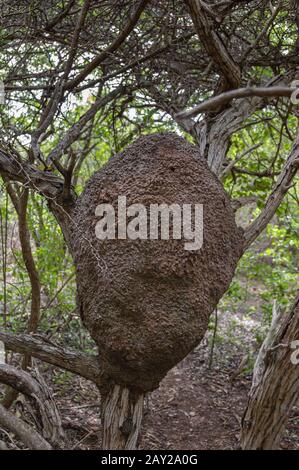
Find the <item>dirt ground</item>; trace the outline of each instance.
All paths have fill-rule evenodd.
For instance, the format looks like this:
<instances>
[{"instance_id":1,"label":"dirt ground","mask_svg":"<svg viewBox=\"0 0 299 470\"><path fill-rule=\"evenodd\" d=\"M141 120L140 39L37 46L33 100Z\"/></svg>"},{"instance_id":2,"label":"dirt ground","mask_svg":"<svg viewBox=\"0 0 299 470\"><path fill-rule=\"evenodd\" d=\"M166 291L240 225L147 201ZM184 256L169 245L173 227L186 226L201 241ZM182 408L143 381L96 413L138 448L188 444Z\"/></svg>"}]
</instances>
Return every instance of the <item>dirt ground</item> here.
<instances>
[{"instance_id":1,"label":"dirt ground","mask_svg":"<svg viewBox=\"0 0 299 470\"><path fill-rule=\"evenodd\" d=\"M219 319L219 328L214 350L212 368L208 367L210 359L212 330L208 333L201 345L172 370L168 374L160 384L160 388L151 394L146 401L144 422L140 445L140 449L165 450L169 449L183 450L238 449L241 419L244 411L251 382L251 359L244 354L244 344L254 346L254 340L250 336L254 328L253 319L247 322L234 316L234 337L230 338L231 325L226 316L222 314ZM48 383L54 390L54 396L60 411L66 436L63 449L100 449L101 435L100 404L96 388L89 382L73 375L40 363L40 367ZM281 445L282 449L299 450L299 406L296 406L290 418ZM10 434L0 430L0 439L5 441L9 448L21 447ZM24 410L23 401L19 398L15 406L16 413L32 423L32 418Z\"/></svg>"},{"instance_id":2,"label":"dirt ground","mask_svg":"<svg viewBox=\"0 0 299 470\"><path fill-rule=\"evenodd\" d=\"M224 355L225 345L216 350L212 369L208 368L210 348L206 340L198 348L167 374L158 389L146 400L143 428L140 445L140 449L165 450L169 449L180 450L239 449L240 426L252 377L243 368L244 358L231 349L231 356ZM101 435L100 408L96 389L84 379L61 377L60 372L56 371L57 376L53 383L56 393L56 397L63 419L69 443L67 448L82 449L98 449ZM282 449L299 450L299 406L293 412L281 444ZM65 380L64 385L60 384L60 380Z\"/></svg>"},{"instance_id":3,"label":"dirt ground","mask_svg":"<svg viewBox=\"0 0 299 470\"><path fill-rule=\"evenodd\" d=\"M202 348L198 348L168 374L159 387L147 400L140 449L165 450L170 449L179 450L238 449L241 419L246 403L248 391L250 387L250 376L242 375L232 380L232 376L237 372L235 368L218 368L208 369L204 358ZM58 391L59 399L59 407L64 417L64 423L70 444L67 448L86 449L94 449L99 448L101 425L99 415L100 411L97 400L96 392L91 385L82 380L75 379L64 392ZM281 444L281 448L299 450L299 406L293 413ZM85 400L87 395L89 399L87 404Z\"/></svg>"},{"instance_id":4,"label":"dirt ground","mask_svg":"<svg viewBox=\"0 0 299 470\"><path fill-rule=\"evenodd\" d=\"M201 357L199 349L188 356L180 365L170 372L161 385L160 389L154 393L151 402L151 406L145 420L141 447L147 449L178 449L182 450L233 449L239 449L240 424L247 399L247 394L250 387L250 376L244 376L231 380L235 370L214 368L208 371ZM281 446L286 449L299 449L299 408L294 413L290 421Z\"/></svg>"}]
</instances>

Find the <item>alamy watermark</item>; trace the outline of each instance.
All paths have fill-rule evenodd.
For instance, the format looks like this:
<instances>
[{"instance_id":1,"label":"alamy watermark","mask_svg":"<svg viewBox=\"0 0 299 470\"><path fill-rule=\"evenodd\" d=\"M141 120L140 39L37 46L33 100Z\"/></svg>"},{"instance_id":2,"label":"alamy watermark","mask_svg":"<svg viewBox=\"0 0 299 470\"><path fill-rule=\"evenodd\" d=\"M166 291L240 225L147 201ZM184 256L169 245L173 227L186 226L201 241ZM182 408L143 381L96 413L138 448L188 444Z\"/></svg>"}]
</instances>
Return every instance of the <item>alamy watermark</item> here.
<instances>
[{"instance_id":1,"label":"alamy watermark","mask_svg":"<svg viewBox=\"0 0 299 470\"><path fill-rule=\"evenodd\" d=\"M194 250L199 250L203 244L203 204L173 204L169 205L165 204L150 204L148 208L145 205L136 203L127 207L127 201L126 196L118 196L117 211L117 219L113 205L104 203L97 206L95 210L95 215L101 219L96 223L95 231L96 237L101 240L109 239L154 240L185 239L184 249L189 251Z\"/></svg>"}]
</instances>

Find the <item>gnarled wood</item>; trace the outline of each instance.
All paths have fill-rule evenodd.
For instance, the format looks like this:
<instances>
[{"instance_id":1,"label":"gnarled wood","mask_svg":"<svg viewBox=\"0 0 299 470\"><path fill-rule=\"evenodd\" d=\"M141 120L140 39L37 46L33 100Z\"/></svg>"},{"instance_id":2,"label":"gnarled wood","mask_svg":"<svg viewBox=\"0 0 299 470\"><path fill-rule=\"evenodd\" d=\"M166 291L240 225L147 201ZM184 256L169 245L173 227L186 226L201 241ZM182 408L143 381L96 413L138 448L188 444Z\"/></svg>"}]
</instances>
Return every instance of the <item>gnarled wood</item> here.
<instances>
[{"instance_id":1,"label":"gnarled wood","mask_svg":"<svg viewBox=\"0 0 299 470\"><path fill-rule=\"evenodd\" d=\"M30 449L37 450L51 450L51 445L41 436L34 430L21 420L12 413L8 411L0 404L0 425L12 432Z\"/></svg>"},{"instance_id":2,"label":"gnarled wood","mask_svg":"<svg viewBox=\"0 0 299 470\"><path fill-rule=\"evenodd\" d=\"M27 372L15 368L6 364L0 364L0 382L6 384L14 390L23 394L28 398L31 405L38 414L40 419L42 431L44 438L57 445L64 436L60 416L52 395L43 378L36 367L33 370L31 375Z\"/></svg>"},{"instance_id":3,"label":"gnarled wood","mask_svg":"<svg viewBox=\"0 0 299 470\"><path fill-rule=\"evenodd\" d=\"M243 426L241 440L242 448L250 450L257 449L268 450L277 448L279 444L287 419L292 408L296 403L299 397L299 369L298 365L292 358L293 351L292 346L293 342L299 340L299 296L298 296L291 310L271 342L267 338L267 350L262 355L263 365L261 374L261 365L259 362L258 374L251 390L248 405L243 420Z\"/></svg>"},{"instance_id":4,"label":"gnarled wood","mask_svg":"<svg viewBox=\"0 0 299 470\"><path fill-rule=\"evenodd\" d=\"M58 346L51 342L37 335L19 334L17 335L7 332L0 331L0 339L6 346L10 350L24 354L28 354L41 360L69 371L82 376L92 381L98 385L101 384L101 377L100 364L97 357L72 350L68 348Z\"/></svg>"},{"instance_id":5,"label":"gnarled wood","mask_svg":"<svg viewBox=\"0 0 299 470\"><path fill-rule=\"evenodd\" d=\"M55 198L62 192L63 186L63 180L52 173L47 171L41 171L34 165L26 161L19 159L21 158L8 148L3 148L3 144L1 144L0 153L0 173L8 178L25 184L48 198Z\"/></svg>"},{"instance_id":6,"label":"gnarled wood","mask_svg":"<svg viewBox=\"0 0 299 470\"><path fill-rule=\"evenodd\" d=\"M225 82L225 88L235 88L239 86L241 79L241 72L239 64L237 64L235 60L228 50L215 27L215 22L207 12L199 0L185 0L185 1L189 8L191 17L193 21L196 32L207 53L215 63L219 72L222 76Z\"/></svg>"},{"instance_id":7,"label":"gnarled wood","mask_svg":"<svg viewBox=\"0 0 299 470\"><path fill-rule=\"evenodd\" d=\"M128 388L116 385L109 390L106 395L102 405L103 435L102 448L106 450L117 450L122 449L129 450L136 449L142 421L143 413L144 393L132 393Z\"/></svg>"}]
</instances>

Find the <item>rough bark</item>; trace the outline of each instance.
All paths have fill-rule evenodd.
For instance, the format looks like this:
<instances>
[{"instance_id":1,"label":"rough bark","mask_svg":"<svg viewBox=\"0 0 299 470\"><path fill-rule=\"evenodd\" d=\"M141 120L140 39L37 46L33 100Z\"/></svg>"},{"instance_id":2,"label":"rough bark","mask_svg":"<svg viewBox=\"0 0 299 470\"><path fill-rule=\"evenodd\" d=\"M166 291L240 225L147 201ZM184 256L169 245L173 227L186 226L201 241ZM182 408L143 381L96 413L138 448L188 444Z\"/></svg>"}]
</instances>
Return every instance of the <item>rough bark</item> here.
<instances>
[{"instance_id":1,"label":"rough bark","mask_svg":"<svg viewBox=\"0 0 299 470\"><path fill-rule=\"evenodd\" d=\"M204 101L190 110L178 113L177 118L190 118L194 117L199 114L208 111L212 111L216 109L220 106L225 105L234 99L238 99L248 97L288 97L290 98L292 94L296 89L295 87L279 86L272 87L250 87L235 89L213 97Z\"/></svg>"},{"instance_id":2,"label":"rough bark","mask_svg":"<svg viewBox=\"0 0 299 470\"><path fill-rule=\"evenodd\" d=\"M188 115L188 112L173 113L168 110L176 122L187 132L193 137L200 150L201 154L207 161L209 167L218 177L222 171L222 165L229 149L231 136L243 126L245 120L251 116L252 114L263 106L263 100L259 97L253 97L252 100L242 99L237 103L233 102L228 109L226 109L213 115L207 115L204 120L197 122Z\"/></svg>"},{"instance_id":3,"label":"rough bark","mask_svg":"<svg viewBox=\"0 0 299 470\"><path fill-rule=\"evenodd\" d=\"M242 88L223 93L204 101L197 106L190 110L183 110L179 112L174 112L170 109L166 109L177 123L187 132L193 137L200 149L201 153L206 159L210 168L217 176L221 175L223 168L223 163L229 149L231 136L242 128L245 122L252 114L266 106L267 102L267 97L276 96L290 96L294 89L287 84L293 80L294 75L291 73L282 78L278 77L271 80L259 88ZM197 123L192 117L200 113L206 113L205 118ZM230 101L234 98L242 98L237 101ZM244 98L244 96L252 96L251 99Z\"/></svg>"},{"instance_id":4,"label":"rough bark","mask_svg":"<svg viewBox=\"0 0 299 470\"><path fill-rule=\"evenodd\" d=\"M292 348L295 342L299 340L299 295L297 298L290 311L272 341L267 340L267 348L259 359L259 363L256 369L256 374L250 394L247 408L244 414L241 441L241 445L243 449L252 450L257 449L266 450L275 449L279 447L280 440L288 418L293 406L298 401L299 395L299 367L297 362L293 356L294 352Z\"/></svg>"},{"instance_id":5,"label":"rough bark","mask_svg":"<svg viewBox=\"0 0 299 470\"><path fill-rule=\"evenodd\" d=\"M34 430L21 420L12 413L8 411L0 404L0 425L9 431L13 432L29 449L36 450L52 450L51 445L41 436Z\"/></svg>"},{"instance_id":6,"label":"rough bark","mask_svg":"<svg viewBox=\"0 0 299 470\"><path fill-rule=\"evenodd\" d=\"M15 367L4 364L0 364L0 382L5 384L26 396L31 406L38 415L41 426L41 430L44 438L54 444L59 444L62 437L64 437L60 416L57 408L52 396L51 390L47 386L43 378L36 367L33 370L31 375L27 372L15 368Z\"/></svg>"},{"instance_id":7,"label":"rough bark","mask_svg":"<svg viewBox=\"0 0 299 470\"><path fill-rule=\"evenodd\" d=\"M206 11L200 1L196 0L185 0L186 4L188 5L193 23L202 45L203 45L207 53L215 63L217 68L223 79L223 86L225 89L236 88L239 86L241 79L241 73L240 66L235 61L225 45L215 26L215 22L211 16Z\"/></svg>"},{"instance_id":8,"label":"rough bark","mask_svg":"<svg viewBox=\"0 0 299 470\"><path fill-rule=\"evenodd\" d=\"M18 181L27 185L27 186L40 193L49 199L56 199L58 195L62 192L63 186L63 180L52 173L47 171L41 171L34 165L27 161L22 160L22 159L8 148L4 149L1 143L0 154L0 173L8 178L8 179Z\"/></svg>"},{"instance_id":9,"label":"rough bark","mask_svg":"<svg viewBox=\"0 0 299 470\"><path fill-rule=\"evenodd\" d=\"M6 346L10 350L24 354L28 354L41 360L79 375L87 379L92 381L98 385L101 383L101 377L100 364L97 356L90 355L72 350L68 348L61 347L38 335L19 334L17 335L7 332L0 331L0 339Z\"/></svg>"},{"instance_id":10,"label":"rough bark","mask_svg":"<svg viewBox=\"0 0 299 470\"><path fill-rule=\"evenodd\" d=\"M142 421L143 413L144 393L132 393L128 388L116 385L110 388L108 392L101 393L104 398L102 406L103 438L101 447L105 450L129 450L136 449Z\"/></svg>"}]
</instances>

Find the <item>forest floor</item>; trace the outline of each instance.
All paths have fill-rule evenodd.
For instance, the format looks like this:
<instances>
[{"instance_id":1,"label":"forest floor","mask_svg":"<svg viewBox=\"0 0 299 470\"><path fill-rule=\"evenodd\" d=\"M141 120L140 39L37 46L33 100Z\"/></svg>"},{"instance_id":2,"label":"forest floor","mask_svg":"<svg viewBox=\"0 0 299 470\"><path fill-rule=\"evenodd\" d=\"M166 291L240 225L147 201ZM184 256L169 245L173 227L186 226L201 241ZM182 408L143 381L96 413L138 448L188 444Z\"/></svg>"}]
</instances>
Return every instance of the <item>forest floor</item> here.
<instances>
[{"instance_id":1,"label":"forest floor","mask_svg":"<svg viewBox=\"0 0 299 470\"><path fill-rule=\"evenodd\" d=\"M256 345L255 332L259 323L257 318L245 318L241 313L230 316L220 313L212 364L209 369L213 331L209 331L199 347L191 353L180 363L170 371L161 383L159 389L153 392L146 402L143 430L140 445L140 449L175 450L238 449L239 445L241 419L244 412L251 383L251 373L253 362L253 351L260 346ZM90 383L81 379L70 377L70 382L62 387L57 380L53 384L56 390L58 404L65 421L68 437L71 443L69 448L94 449L99 447L101 429L100 412L97 392ZM299 406L294 409L281 443L281 448L299 450ZM244 343L247 348L244 352Z\"/></svg>"},{"instance_id":2,"label":"forest floor","mask_svg":"<svg viewBox=\"0 0 299 470\"><path fill-rule=\"evenodd\" d=\"M209 369L212 331L210 330L200 346L169 372L162 382L159 389L153 392L146 402L144 422L140 445L140 449L165 450L169 449L180 450L239 449L240 427L251 383L252 358L246 349L244 353L244 344L252 350L256 347L253 333L256 324L253 319L244 322L244 317L234 316L233 329L231 322L226 314L219 314L217 335L214 349L213 362ZM101 436L101 426L99 397L95 386L86 380L52 367L39 364L47 381L54 390L54 396L60 411L67 439L63 445L64 449L98 449ZM299 406L294 409L281 443L281 448L299 450ZM14 448L13 440L0 430L0 439L4 440L10 448ZM21 407L17 401L15 408ZM30 416L26 418L30 423Z\"/></svg>"}]
</instances>

